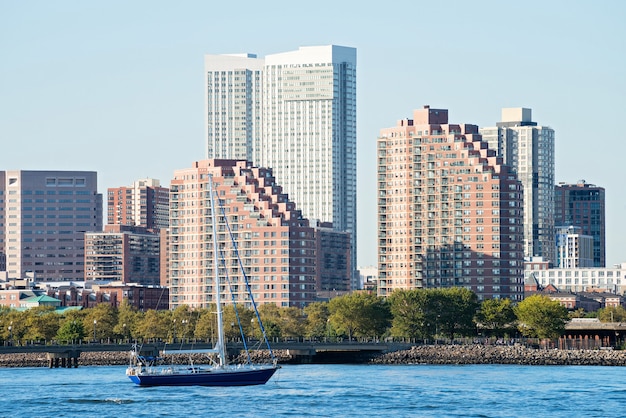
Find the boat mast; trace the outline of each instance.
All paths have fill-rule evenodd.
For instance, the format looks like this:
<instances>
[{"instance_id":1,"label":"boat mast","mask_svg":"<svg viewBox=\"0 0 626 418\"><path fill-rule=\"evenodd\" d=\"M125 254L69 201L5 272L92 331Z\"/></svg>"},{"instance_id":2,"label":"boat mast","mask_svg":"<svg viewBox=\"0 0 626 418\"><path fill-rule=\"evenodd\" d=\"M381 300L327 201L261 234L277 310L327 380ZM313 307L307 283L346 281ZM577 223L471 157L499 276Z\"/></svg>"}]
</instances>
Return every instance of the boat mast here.
<instances>
[{"instance_id":1,"label":"boat mast","mask_svg":"<svg viewBox=\"0 0 626 418\"><path fill-rule=\"evenodd\" d=\"M226 363L224 338L224 334L220 290L219 265L218 260L218 252L217 223L216 218L217 214L215 208L213 189L213 178L211 174L209 174L209 189L210 197L213 240L213 262L214 278L215 300L217 312L218 342L217 346L219 353L219 362L220 366L224 366Z\"/></svg>"}]
</instances>

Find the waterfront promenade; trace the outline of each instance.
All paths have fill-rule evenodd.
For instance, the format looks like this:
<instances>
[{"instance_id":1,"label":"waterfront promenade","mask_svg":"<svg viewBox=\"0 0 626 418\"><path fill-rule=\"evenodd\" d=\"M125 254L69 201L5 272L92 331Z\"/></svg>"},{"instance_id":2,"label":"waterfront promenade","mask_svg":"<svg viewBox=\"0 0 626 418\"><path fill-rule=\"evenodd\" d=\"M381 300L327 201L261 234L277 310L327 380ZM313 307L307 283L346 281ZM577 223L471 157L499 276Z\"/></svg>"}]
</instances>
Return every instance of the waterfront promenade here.
<instances>
[{"instance_id":1,"label":"waterfront promenade","mask_svg":"<svg viewBox=\"0 0 626 418\"><path fill-rule=\"evenodd\" d=\"M626 366L626 350L596 349L575 349L563 350L551 348L535 348L522 345L446 344L415 345L409 348L390 351L371 350L367 351L344 351L342 355L297 357L291 349L277 349L273 351L279 363L347 363L370 364L511 364L524 365L581 365ZM44 351L5 354L0 354L0 367L46 367L48 362ZM124 365L128 363L129 355L128 351L87 351L81 353L79 365ZM164 355L165 362L184 363L188 361L189 355ZM250 353L254 361L269 360L268 350L256 350ZM206 356L201 354L193 354L194 362L202 363ZM239 362L244 360L241 356L233 355L230 361Z\"/></svg>"}]
</instances>

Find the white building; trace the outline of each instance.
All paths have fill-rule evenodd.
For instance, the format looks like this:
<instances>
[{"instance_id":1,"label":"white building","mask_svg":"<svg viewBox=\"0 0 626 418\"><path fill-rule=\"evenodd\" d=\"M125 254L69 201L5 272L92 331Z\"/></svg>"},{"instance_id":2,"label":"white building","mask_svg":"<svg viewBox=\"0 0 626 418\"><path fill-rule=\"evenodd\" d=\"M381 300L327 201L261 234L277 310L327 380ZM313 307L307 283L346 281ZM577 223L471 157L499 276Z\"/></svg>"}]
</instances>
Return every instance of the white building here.
<instances>
[{"instance_id":1,"label":"white building","mask_svg":"<svg viewBox=\"0 0 626 418\"><path fill-rule=\"evenodd\" d=\"M351 232L353 272L356 269L356 48L328 45L322 46L302 47L295 51L269 55L262 59L252 54L230 55L207 55L204 60L207 80L206 99L207 158L246 159L256 166L271 168L278 182L307 219L332 222L334 229ZM352 288L356 288L357 275L353 273Z\"/></svg>"},{"instance_id":2,"label":"white building","mask_svg":"<svg viewBox=\"0 0 626 418\"><path fill-rule=\"evenodd\" d=\"M582 234L582 228L574 226L564 226L556 228L556 265L560 268L590 267L594 267L594 237Z\"/></svg>"},{"instance_id":3,"label":"white building","mask_svg":"<svg viewBox=\"0 0 626 418\"><path fill-rule=\"evenodd\" d=\"M234 55L205 55L205 75L206 79L205 106L206 152L207 158L236 159L244 159L252 162L257 160L255 148L260 145L260 133L262 73L265 59L259 59L253 54L236 54Z\"/></svg>"},{"instance_id":4,"label":"white building","mask_svg":"<svg viewBox=\"0 0 626 418\"><path fill-rule=\"evenodd\" d=\"M479 129L483 139L489 143L489 147L493 149L504 158L505 163L513 168L522 184L524 193L524 257L531 257L540 256L552 263L556 263L555 244L555 194L554 190L555 178L555 159L554 148L555 133L552 128L545 126L538 126L536 122L532 122L532 110L525 108L503 108L501 122L496 123L496 127L487 127Z\"/></svg>"},{"instance_id":5,"label":"white building","mask_svg":"<svg viewBox=\"0 0 626 418\"><path fill-rule=\"evenodd\" d=\"M535 279L540 286L545 287L551 284L561 291L575 292L603 291L612 293L623 294L626 290L626 263L622 263L611 268L603 267L577 268L554 268L542 269L537 266L525 269L525 276Z\"/></svg>"}]
</instances>

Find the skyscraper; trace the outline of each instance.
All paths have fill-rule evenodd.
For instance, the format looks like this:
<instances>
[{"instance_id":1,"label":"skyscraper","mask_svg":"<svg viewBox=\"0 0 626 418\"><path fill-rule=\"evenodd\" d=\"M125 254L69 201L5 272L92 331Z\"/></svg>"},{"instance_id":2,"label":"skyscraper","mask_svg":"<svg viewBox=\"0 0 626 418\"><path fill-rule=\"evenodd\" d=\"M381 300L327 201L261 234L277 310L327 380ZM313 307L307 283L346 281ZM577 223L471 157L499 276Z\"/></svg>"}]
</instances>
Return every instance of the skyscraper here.
<instances>
[{"instance_id":1,"label":"skyscraper","mask_svg":"<svg viewBox=\"0 0 626 418\"><path fill-rule=\"evenodd\" d=\"M448 110L425 108L414 111L413 119L401 119L395 127L382 129L378 142L378 294L384 297L397 289L464 287L474 291L480 299L497 298L521 300L523 295L522 200L521 184L507 165L482 141L476 125L448 123Z\"/></svg>"},{"instance_id":2,"label":"skyscraper","mask_svg":"<svg viewBox=\"0 0 626 418\"><path fill-rule=\"evenodd\" d=\"M575 226L581 228L581 234L593 237L593 267L605 267L606 262L605 257L605 189L595 185L586 183L583 179L575 184L558 183L555 187L555 222L557 226Z\"/></svg>"},{"instance_id":3,"label":"skyscraper","mask_svg":"<svg viewBox=\"0 0 626 418\"><path fill-rule=\"evenodd\" d=\"M256 161L261 137L261 100L262 78L264 60L258 58L253 54L236 54L234 55L205 55L205 73L206 79L205 106L206 152L207 158L232 159Z\"/></svg>"},{"instance_id":4,"label":"skyscraper","mask_svg":"<svg viewBox=\"0 0 626 418\"><path fill-rule=\"evenodd\" d=\"M17 170L3 172L4 182L0 184L0 195L4 196L4 239L6 255L6 268L10 278L23 278L26 272L34 272L38 281L84 280L84 236L86 231L102 231L102 195L97 192L97 173L88 171L30 171Z\"/></svg>"},{"instance_id":5,"label":"skyscraper","mask_svg":"<svg viewBox=\"0 0 626 418\"><path fill-rule=\"evenodd\" d=\"M167 228L169 224L169 189L165 187L161 187L159 180L153 179L141 179L134 182L132 186L128 187L109 188L107 192L107 199L108 203L107 214L107 224L112 225L140 226L149 229L156 229Z\"/></svg>"},{"instance_id":6,"label":"skyscraper","mask_svg":"<svg viewBox=\"0 0 626 418\"><path fill-rule=\"evenodd\" d=\"M503 108L502 113L502 120L493 127L480 128L480 132L490 148L496 151L498 155L503 157L504 163L510 166L517 175L523 186L524 202L524 251L525 257L541 256L552 264L556 262L555 245L554 200L555 168L555 155L554 150L555 132L551 127L541 126L532 121L532 110L525 108Z\"/></svg>"},{"instance_id":7,"label":"skyscraper","mask_svg":"<svg viewBox=\"0 0 626 418\"><path fill-rule=\"evenodd\" d=\"M207 158L223 158L240 159L244 157L258 166L271 168L276 178L307 219L331 222L335 230L351 232L351 264L354 273L356 264L356 49L330 45L324 46L302 47L295 51L269 55L262 60L251 54L234 55L208 55L205 59L207 81L206 96ZM353 289L357 286L356 277L353 273Z\"/></svg>"}]
</instances>

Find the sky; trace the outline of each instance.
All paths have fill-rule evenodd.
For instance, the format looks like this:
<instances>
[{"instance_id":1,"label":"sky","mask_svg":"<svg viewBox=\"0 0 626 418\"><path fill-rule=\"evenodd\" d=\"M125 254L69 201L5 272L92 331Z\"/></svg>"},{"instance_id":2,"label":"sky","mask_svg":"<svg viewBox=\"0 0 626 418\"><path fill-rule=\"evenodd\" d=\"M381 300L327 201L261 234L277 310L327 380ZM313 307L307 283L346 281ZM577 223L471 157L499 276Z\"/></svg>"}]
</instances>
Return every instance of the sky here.
<instances>
[{"instance_id":1,"label":"sky","mask_svg":"<svg viewBox=\"0 0 626 418\"><path fill-rule=\"evenodd\" d=\"M131 185L137 179L151 177L168 186L175 170L189 167L193 161L204 159L204 54L253 53L260 57L308 46L332 44L357 48L357 257L359 266L376 265L376 140L382 128L395 126L397 120L412 117L413 111L426 105L449 110L450 122L494 126L505 107L531 107L534 122L556 129L556 182L574 183L582 179L606 189L607 267L626 261L626 175L622 166L626 161L625 119L626 91L626 2L620 0L588 1L504 1L494 0L347 2L320 0L313 2L273 1L105 1L0 1L0 170L97 170L99 191L106 195L107 188Z\"/></svg>"}]
</instances>

